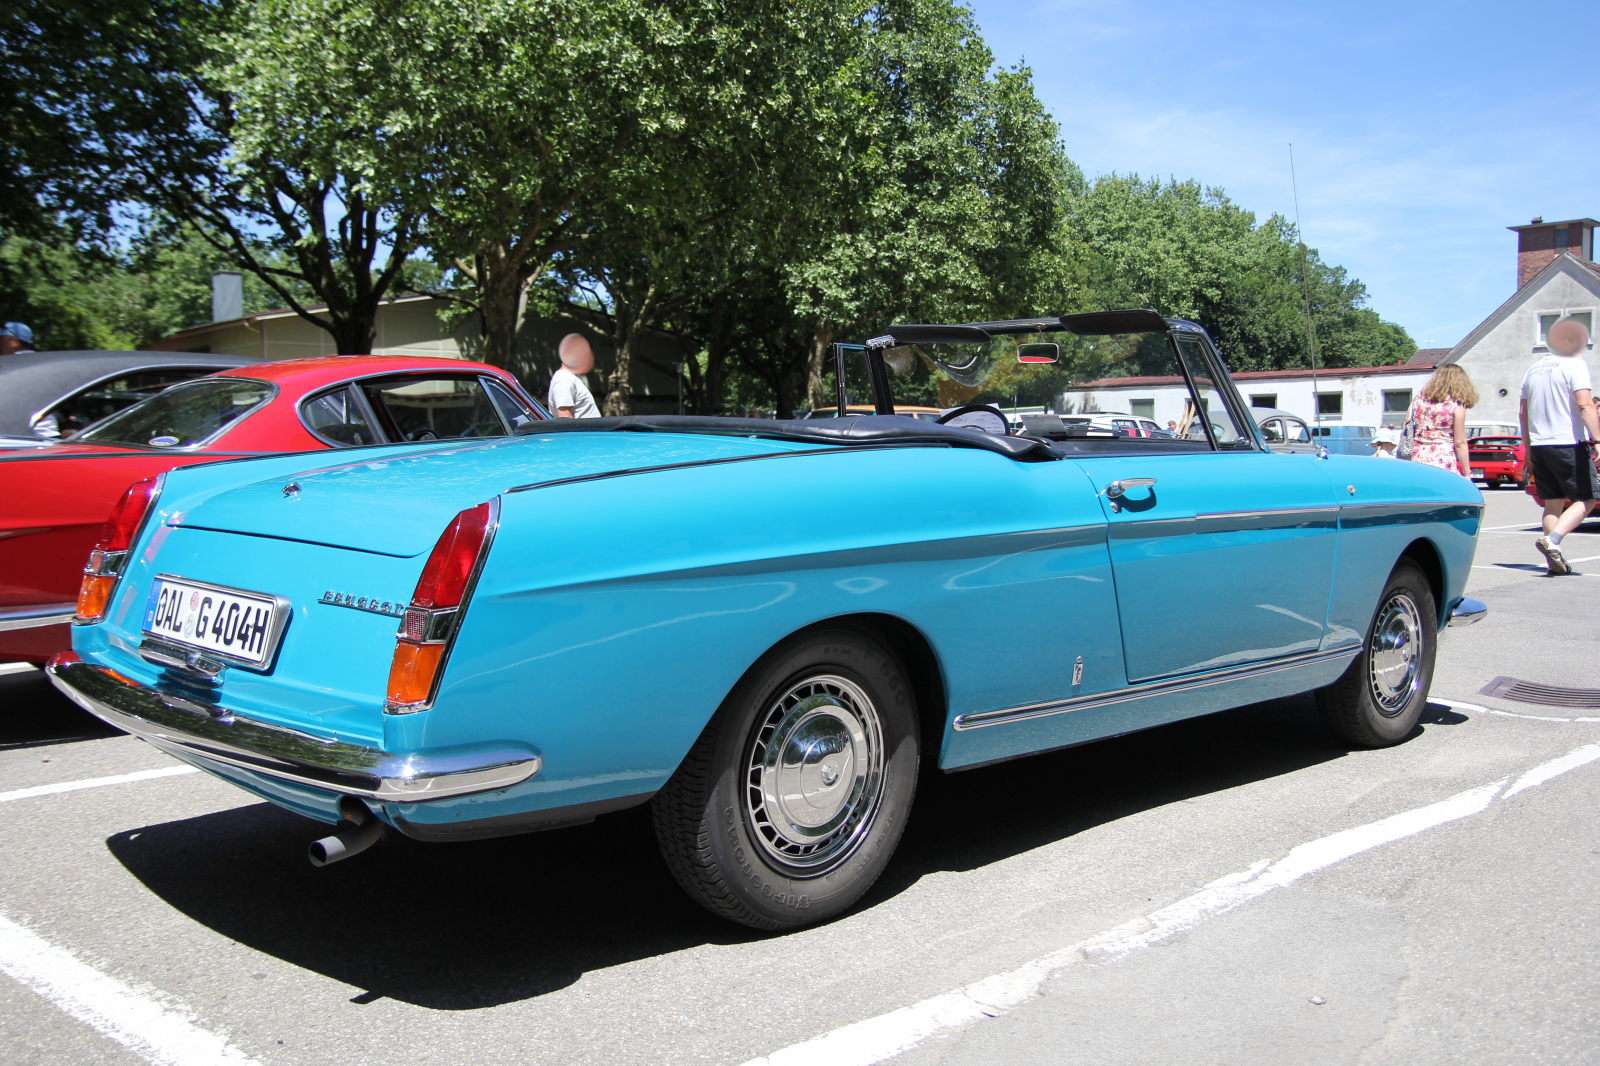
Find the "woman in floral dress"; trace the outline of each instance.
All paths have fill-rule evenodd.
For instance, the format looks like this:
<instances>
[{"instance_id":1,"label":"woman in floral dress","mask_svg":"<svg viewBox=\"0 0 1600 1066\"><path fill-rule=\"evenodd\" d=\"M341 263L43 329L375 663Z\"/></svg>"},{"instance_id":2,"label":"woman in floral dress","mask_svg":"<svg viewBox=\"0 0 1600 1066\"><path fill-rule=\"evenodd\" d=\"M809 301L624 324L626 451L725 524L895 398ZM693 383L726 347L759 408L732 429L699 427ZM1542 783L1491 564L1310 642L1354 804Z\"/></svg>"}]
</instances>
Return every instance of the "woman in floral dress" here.
<instances>
[{"instance_id":1,"label":"woman in floral dress","mask_svg":"<svg viewBox=\"0 0 1600 1066\"><path fill-rule=\"evenodd\" d=\"M1435 466L1470 477L1466 428L1466 412L1478 401L1478 394L1465 371L1454 364L1438 368L1419 393L1407 416L1413 443L1412 460Z\"/></svg>"}]
</instances>

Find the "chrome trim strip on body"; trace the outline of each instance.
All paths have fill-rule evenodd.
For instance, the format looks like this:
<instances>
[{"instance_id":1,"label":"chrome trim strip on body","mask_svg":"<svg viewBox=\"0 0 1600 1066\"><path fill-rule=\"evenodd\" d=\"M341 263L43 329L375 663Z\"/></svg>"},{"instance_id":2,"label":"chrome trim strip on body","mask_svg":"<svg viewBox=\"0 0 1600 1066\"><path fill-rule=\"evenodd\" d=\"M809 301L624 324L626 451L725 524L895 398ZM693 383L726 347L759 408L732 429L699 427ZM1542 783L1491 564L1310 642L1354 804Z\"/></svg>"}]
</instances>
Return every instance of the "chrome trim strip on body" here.
<instances>
[{"instance_id":1,"label":"chrome trim strip on body","mask_svg":"<svg viewBox=\"0 0 1600 1066\"><path fill-rule=\"evenodd\" d=\"M1340 524L1342 528L1360 528L1380 525L1446 523L1461 520L1481 520L1484 504L1465 502L1418 502L1414 501L1364 504L1341 504Z\"/></svg>"},{"instance_id":2,"label":"chrome trim strip on body","mask_svg":"<svg viewBox=\"0 0 1600 1066\"><path fill-rule=\"evenodd\" d=\"M76 610L76 602L59 603L0 609L0 632L71 623Z\"/></svg>"},{"instance_id":3,"label":"chrome trim strip on body","mask_svg":"<svg viewBox=\"0 0 1600 1066\"><path fill-rule=\"evenodd\" d=\"M821 446L681 462L598 472L516 486L506 489L506 494L640 474L722 465L768 459L877 450L932 447L947 448L957 446L941 442L909 441L901 443L881 444L857 444L838 446ZM533 429L517 434L523 436L536 435L540 430Z\"/></svg>"},{"instance_id":4,"label":"chrome trim strip on body","mask_svg":"<svg viewBox=\"0 0 1600 1066\"><path fill-rule=\"evenodd\" d=\"M1465 626L1474 624L1482 620L1487 615L1487 606L1480 601L1467 597L1462 597L1455 603L1450 612L1447 627Z\"/></svg>"},{"instance_id":5,"label":"chrome trim strip on body","mask_svg":"<svg viewBox=\"0 0 1600 1066\"><path fill-rule=\"evenodd\" d=\"M83 662L74 652L62 652L45 668L53 684L81 707L105 721L172 754L242 768L306 786L383 802L419 802L501 789L523 782L540 771L543 758L526 745L517 742L399 754L336 740L326 740L292 729L261 722L220 706L159 691L104 668Z\"/></svg>"},{"instance_id":6,"label":"chrome trim strip on body","mask_svg":"<svg viewBox=\"0 0 1600 1066\"><path fill-rule=\"evenodd\" d=\"M1362 645L1355 645L1331 651L1319 651L1237 667L1231 667L1203 674L1142 683L1118 690L1075 698L1024 705L1016 707L959 715L953 720L953 729L960 731L1033 719L1171 694L1353 657L1361 653Z\"/></svg>"},{"instance_id":7,"label":"chrome trim strip on body","mask_svg":"<svg viewBox=\"0 0 1600 1066\"><path fill-rule=\"evenodd\" d=\"M1208 512L1196 514L1196 518L1209 520L1244 519L1267 517L1282 517L1300 514L1318 514L1337 513L1341 509L1339 505L1264 509L1227 512Z\"/></svg>"}]
</instances>

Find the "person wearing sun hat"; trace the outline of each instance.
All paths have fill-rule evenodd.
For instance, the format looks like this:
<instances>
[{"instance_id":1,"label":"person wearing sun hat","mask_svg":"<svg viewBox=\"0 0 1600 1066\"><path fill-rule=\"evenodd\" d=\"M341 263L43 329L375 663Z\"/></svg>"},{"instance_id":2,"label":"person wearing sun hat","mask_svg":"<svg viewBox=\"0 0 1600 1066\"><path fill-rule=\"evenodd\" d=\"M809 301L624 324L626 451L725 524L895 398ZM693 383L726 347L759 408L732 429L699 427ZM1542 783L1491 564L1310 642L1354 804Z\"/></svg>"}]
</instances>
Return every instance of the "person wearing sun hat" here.
<instances>
[{"instance_id":1,"label":"person wearing sun hat","mask_svg":"<svg viewBox=\"0 0 1600 1066\"><path fill-rule=\"evenodd\" d=\"M1589 368L1583 356L1590 340L1583 323L1569 316L1553 324L1546 333L1549 354L1530 367L1521 386L1520 414L1522 433L1528 456L1527 473L1544 502L1543 533L1534 546L1546 558L1549 577L1573 573L1559 549L1563 539L1594 510L1600 491L1592 451L1600 436Z\"/></svg>"},{"instance_id":2,"label":"person wearing sun hat","mask_svg":"<svg viewBox=\"0 0 1600 1066\"><path fill-rule=\"evenodd\" d=\"M34 342L32 330L26 324L19 322L6 322L0 329L0 356L32 351Z\"/></svg>"},{"instance_id":3,"label":"person wearing sun hat","mask_svg":"<svg viewBox=\"0 0 1600 1066\"><path fill-rule=\"evenodd\" d=\"M1378 458L1396 458L1397 438L1393 429L1384 426L1375 432L1370 445L1375 449L1373 455Z\"/></svg>"}]
</instances>

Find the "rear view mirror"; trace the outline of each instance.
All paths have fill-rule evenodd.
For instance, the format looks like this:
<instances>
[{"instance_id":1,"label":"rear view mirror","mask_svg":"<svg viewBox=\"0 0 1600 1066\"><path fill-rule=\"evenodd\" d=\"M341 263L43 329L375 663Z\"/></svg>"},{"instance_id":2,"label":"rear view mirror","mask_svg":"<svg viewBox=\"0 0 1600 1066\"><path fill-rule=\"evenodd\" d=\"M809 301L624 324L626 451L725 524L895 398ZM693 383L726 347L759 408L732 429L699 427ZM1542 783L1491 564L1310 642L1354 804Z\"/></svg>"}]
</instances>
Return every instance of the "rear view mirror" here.
<instances>
[{"instance_id":1,"label":"rear view mirror","mask_svg":"<svg viewBox=\"0 0 1600 1066\"><path fill-rule=\"evenodd\" d=\"M1019 344L1017 348L1017 362L1027 364L1052 364L1059 361L1059 344L1042 342Z\"/></svg>"}]
</instances>

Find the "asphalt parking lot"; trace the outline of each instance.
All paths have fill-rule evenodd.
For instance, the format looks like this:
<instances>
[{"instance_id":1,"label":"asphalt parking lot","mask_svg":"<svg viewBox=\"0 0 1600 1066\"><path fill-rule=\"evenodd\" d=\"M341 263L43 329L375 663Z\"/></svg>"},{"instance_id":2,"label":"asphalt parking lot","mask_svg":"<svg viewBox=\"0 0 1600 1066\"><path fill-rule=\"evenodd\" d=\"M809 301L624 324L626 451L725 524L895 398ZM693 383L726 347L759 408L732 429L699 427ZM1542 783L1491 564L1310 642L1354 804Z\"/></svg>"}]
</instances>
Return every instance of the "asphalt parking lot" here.
<instances>
[{"instance_id":1,"label":"asphalt parking lot","mask_svg":"<svg viewBox=\"0 0 1600 1066\"><path fill-rule=\"evenodd\" d=\"M1535 705L1478 694L1496 676L1600 690L1594 626L1600 621L1600 520L1566 541L1579 575L1550 580L1532 544L1538 511L1523 493L1492 490L1469 593L1490 605L1486 621L1443 636L1431 704L1417 736L1392 750L1348 751L1327 738L1307 698L1287 699L936 781L921 798L890 871L856 912L827 926L771 938L719 922L683 897L661 865L643 808L546 834L451 846L391 841L350 862L313 870L303 856L318 827L182 766L76 710L30 668L0 673L0 1057L5 1063L718 1063L1015 1063L1530 1063L1599 1061L1600 835L1593 807L1600 775L1600 711Z\"/></svg>"}]
</instances>

